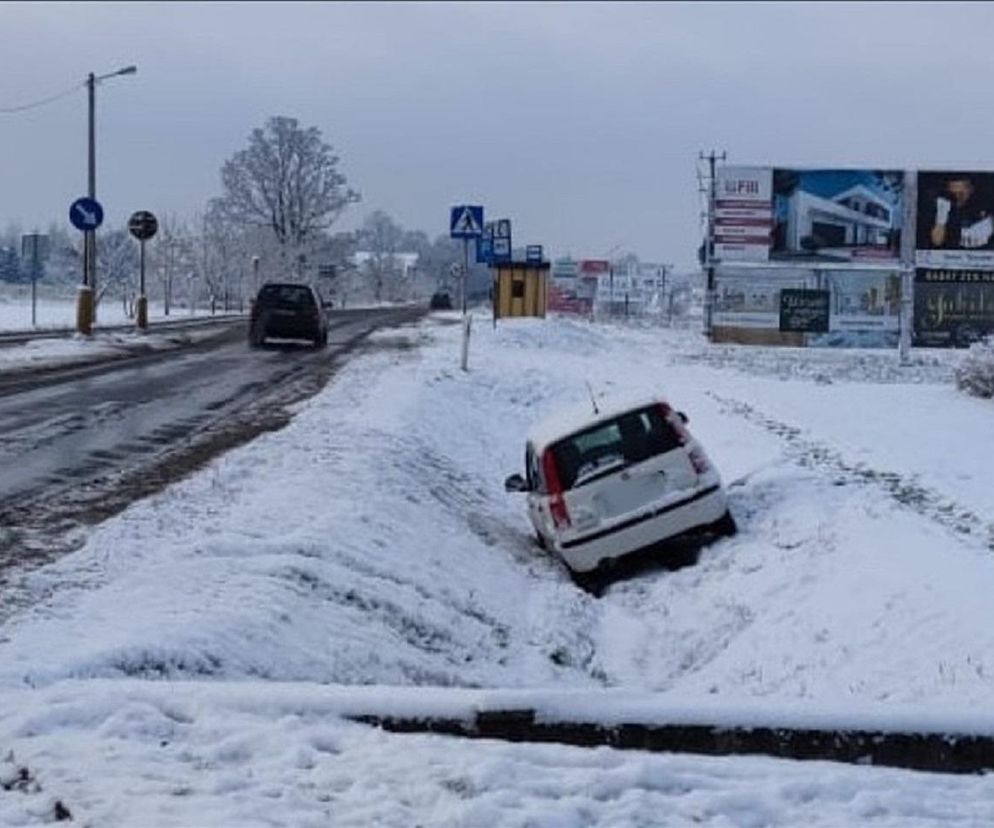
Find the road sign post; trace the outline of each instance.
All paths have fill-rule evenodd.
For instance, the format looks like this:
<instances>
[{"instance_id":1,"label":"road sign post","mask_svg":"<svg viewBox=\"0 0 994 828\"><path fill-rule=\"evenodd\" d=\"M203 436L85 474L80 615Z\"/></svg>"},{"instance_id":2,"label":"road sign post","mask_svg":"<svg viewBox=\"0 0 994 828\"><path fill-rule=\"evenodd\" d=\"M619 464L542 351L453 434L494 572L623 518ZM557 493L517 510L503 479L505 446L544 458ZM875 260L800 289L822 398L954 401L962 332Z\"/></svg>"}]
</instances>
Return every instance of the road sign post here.
<instances>
[{"instance_id":1,"label":"road sign post","mask_svg":"<svg viewBox=\"0 0 994 828\"><path fill-rule=\"evenodd\" d=\"M156 234L158 227L157 218L149 211L138 211L129 218L128 227L129 231L139 242L140 247L139 260L140 277L137 310L137 326L139 330L146 331L148 326L148 319L145 274L145 243Z\"/></svg>"},{"instance_id":2,"label":"road sign post","mask_svg":"<svg viewBox=\"0 0 994 828\"><path fill-rule=\"evenodd\" d=\"M464 270L461 282L461 304L463 316L467 311L467 293L469 269L469 240L477 238L483 234L484 220L484 211L482 206L476 205L459 205L451 208L450 213L450 238L462 238L464 247Z\"/></svg>"},{"instance_id":3,"label":"road sign post","mask_svg":"<svg viewBox=\"0 0 994 828\"><path fill-rule=\"evenodd\" d=\"M49 240L47 235L33 233L22 235L22 242L21 257L30 263L31 279L31 327L37 327L37 281L40 275L42 262L47 254Z\"/></svg>"},{"instance_id":4,"label":"road sign post","mask_svg":"<svg viewBox=\"0 0 994 828\"><path fill-rule=\"evenodd\" d=\"M70 205L69 216L71 224L84 234L83 280L79 291L77 307L77 332L86 335L91 335L94 316L93 274L95 270L95 231L103 222L103 207L93 197L82 197L77 199Z\"/></svg>"}]
</instances>

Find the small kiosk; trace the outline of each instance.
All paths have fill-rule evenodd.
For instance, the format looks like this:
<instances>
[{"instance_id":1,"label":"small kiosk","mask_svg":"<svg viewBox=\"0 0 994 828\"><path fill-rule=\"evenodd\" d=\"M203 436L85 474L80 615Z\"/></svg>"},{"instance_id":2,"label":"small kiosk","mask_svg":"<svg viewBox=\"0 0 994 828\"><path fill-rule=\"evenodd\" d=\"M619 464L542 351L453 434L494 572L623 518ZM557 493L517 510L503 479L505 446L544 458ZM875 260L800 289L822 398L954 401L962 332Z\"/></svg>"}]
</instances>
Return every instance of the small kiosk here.
<instances>
[{"instance_id":1,"label":"small kiosk","mask_svg":"<svg viewBox=\"0 0 994 828\"><path fill-rule=\"evenodd\" d=\"M495 268L494 289L494 304L495 318L520 317L546 317L546 298L547 282L551 264L547 261L539 262L510 262L497 264Z\"/></svg>"}]
</instances>

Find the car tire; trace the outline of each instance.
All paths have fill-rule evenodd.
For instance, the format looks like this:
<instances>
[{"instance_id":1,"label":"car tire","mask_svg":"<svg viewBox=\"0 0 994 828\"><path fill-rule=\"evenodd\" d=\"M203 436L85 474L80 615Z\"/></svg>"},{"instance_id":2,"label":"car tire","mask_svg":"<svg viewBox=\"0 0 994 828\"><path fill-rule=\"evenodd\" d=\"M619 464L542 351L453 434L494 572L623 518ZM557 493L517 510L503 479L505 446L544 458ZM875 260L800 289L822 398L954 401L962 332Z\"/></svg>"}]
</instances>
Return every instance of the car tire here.
<instances>
[{"instance_id":1,"label":"car tire","mask_svg":"<svg viewBox=\"0 0 994 828\"><path fill-rule=\"evenodd\" d=\"M730 511L726 510L722 517L710 525L710 530L714 533L720 536L729 537L735 536L738 532L738 528L735 520Z\"/></svg>"},{"instance_id":2,"label":"car tire","mask_svg":"<svg viewBox=\"0 0 994 828\"><path fill-rule=\"evenodd\" d=\"M601 597L606 587L606 583L604 575L599 568L594 570L585 572L581 572L570 570L570 575L571 579L576 586L593 597L597 598Z\"/></svg>"}]
</instances>

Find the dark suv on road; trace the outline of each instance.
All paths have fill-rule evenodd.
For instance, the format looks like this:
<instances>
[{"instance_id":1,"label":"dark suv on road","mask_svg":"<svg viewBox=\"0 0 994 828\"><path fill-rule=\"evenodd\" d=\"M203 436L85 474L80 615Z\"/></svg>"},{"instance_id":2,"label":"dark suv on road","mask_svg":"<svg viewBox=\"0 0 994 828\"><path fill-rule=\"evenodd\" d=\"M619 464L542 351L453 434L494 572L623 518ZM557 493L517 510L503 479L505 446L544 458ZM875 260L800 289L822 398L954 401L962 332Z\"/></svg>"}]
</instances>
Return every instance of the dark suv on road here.
<instances>
[{"instance_id":1,"label":"dark suv on road","mask_svg":"<svg viewBox=\"0 0 994 828\"><path fill-rule=\"evenodd\" d=\"M252 306L249 330L249 343L251 347L261 347L267 338L304 339L311 341L317 349L326 345L328 337L326 316L319 296L309 285L294 283L268 283L262 286Z\"/></svg>"}]
</instances>

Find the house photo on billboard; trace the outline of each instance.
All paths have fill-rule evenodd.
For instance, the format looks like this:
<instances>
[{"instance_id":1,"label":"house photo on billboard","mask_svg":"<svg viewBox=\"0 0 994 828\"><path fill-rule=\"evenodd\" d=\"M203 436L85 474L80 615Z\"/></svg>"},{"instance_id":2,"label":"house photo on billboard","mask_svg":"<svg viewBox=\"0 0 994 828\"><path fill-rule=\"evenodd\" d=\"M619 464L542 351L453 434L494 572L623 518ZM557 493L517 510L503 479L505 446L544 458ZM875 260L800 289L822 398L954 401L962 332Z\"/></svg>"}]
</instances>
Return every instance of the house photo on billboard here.
<instances>
[{"instance_id":1,"label":"house photo on billboard","mask_svg":"<svg viewBox=\"0 0 994 828\"><path fill-rule=\"evenodd\" d=\"M799 259L841 262L891 261L899 258L903 211L903 173L898 171L840 170L803 170L775 169L773 173L773 201L774 223L772 257L776 259Z\"/></svg>"}]
</instances>

